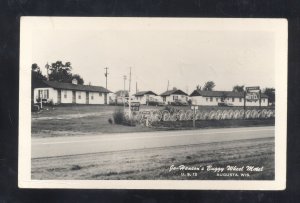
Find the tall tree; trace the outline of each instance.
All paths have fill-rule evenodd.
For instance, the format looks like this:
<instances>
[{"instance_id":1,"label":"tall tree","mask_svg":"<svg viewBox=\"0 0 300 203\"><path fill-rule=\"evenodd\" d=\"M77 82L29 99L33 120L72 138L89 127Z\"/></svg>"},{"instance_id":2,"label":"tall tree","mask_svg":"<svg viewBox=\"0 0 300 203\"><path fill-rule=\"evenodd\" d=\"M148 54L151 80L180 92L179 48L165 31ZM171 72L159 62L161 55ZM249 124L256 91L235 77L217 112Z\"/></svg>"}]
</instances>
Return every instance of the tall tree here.
<instances>
[{"instance_id":1,"label":"tall tree","mask_svg":"<svg viewBox=\"0 0 300 203\"><path fill-rule=\"evenodd\" d=\"M47 79L46 76L44 76L40 70L40 67L35 63L33 64L32 65L31 70L32 82L32 86L34 87L43 80L46 80Z\"/></svg>"},{"instance_id":2,"label":"tall tree","mask_svg":"<svg viewBox=\"0 0 300 203\"><path fill-rule=\"evenodd\" d=\"M202 86L198 85L196 86L196 90L200 90L201 92L201 87Z\"/></svg>"},{"instance_id":3,"label":"tall tree","mask_svg":"<svg viewBox=\"0 0 300 203\"><path fill-rule=\"evenodd\" d=\"M56 62L51 64L50 68L49 69L50 73L49 75L49 79L50 81L67 82L71 82L72 80L72 72L71 74L72 67L70 62L66 62L64 65L61 60Z\"/></svg>"},{"instance_id":4,"label":"tall tree","mask_svg":"<svg viewBox=\"0 0 300 203\"><path fill-rule=\"evenodd\" d=\"M266 88L261 92L268 96L268 103L273 103L271 104L275 103L275 89L273 88Z\"/></svg>"},{"instance_id":5,"label":"tall tree","mask_svg":"<svg viewBox=\"0 0 300 203\"><path fill-rule=\"evenodd\" d=\"M234 86L232 91L237 92L244 92L244 85L236 85Z\"/></svg>"},{"instance_id":6,"label":"tall tree","mask_svg":"<svg viewBox=\"0 0 300 203\"><path fill-rule=\"evenodd\" d=\"M214 86L215 88L215 83L213 81L209 81L207 82L206 82L203 88L204 91L213 91Z\"/></svg>"},{"instance_id":7,"label":"tall tree","mask_svg":"<svg viewBox=\"0 0 300 203\"><path fill-rule=\"evenodd\" d=\"M32 81L31 90L31 96L32 102L34 98L33 97L33 92L34 88L38 86L42 81L47 79L46 76L44 76L40 70L40 68L35 62L33 65L32 63L31 70L31 77Z\"/></svg>"}]
</instances>

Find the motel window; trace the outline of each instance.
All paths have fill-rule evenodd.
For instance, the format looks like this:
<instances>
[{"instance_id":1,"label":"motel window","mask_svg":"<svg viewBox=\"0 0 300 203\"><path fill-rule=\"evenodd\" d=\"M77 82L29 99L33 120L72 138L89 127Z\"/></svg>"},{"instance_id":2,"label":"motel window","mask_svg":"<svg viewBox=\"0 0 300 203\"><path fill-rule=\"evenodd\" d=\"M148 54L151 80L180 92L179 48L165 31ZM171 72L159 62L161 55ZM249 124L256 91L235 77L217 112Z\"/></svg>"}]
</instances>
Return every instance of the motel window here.
<instances>
[{"instance_id":1,"label":"motel window","mask_svg":"<svg viewBox=\"0 0 300 203\"><path fill-rule=\"evenodd\" d=\"M242 98L239 98L239 102L242 102Z\"/></svg>"},{"instance_id":2,"label":"motel window","mask_svg":"<svg viewBox=\"0 0 300 203\"><path fill-rule=\"evenodd\" d=\"M99 96L102 96L102 94L103 93L99 92Z\"/></svg>"},{"instance_id":3,"label":"motel window","mask_svg":"<svg viewBox=\"0 0 300 203\"><path fill-rule=\"evenodd\" d=\"M206 101L208 101L208 98L206 96Z\"/></svg>"},{"instance_id":4,"label":"motel window","mask_svg":"<svg viewBox=\"0 0 300 203\"><path fill-rule=\"evenodd\" d=\"M91 93L91 100L95 99L94 98L93 93Z\"/></svg>"},{"instance_id":5,"label":"motel window","mask_svg":"<svg viewBox=\"0 0 300 203\"><path fill-rule=\"evenodd\" d=\"M213 97L210 97L210 102L214 101L213 100Z\"/></svg>"},{"instance_id":6,"label":"motel window","mask_svg":"<svg viewBox=\"0 0 300 203\"><path fill-rule=\"evenodd\" d=\"M216 102L218 102L218 98L216 96Z\"/></svg>"},{"instance_id":7,"label":"motel window","mask_svg":"<svg viewBox=\"0 0 300 203\"><path fill-rule=\"evenodd\" d=\"M38 90L38 98L42 98L42 90Z\"/></svg>"},{"instance_id":8,"label":"motel window","mask_svg":"<svg viewBox=\"0 0 300 203\"><path fill-rule=\"evenodd\" d=\"M175 101L178 100L178 96L173 96L173 100Z\"/></svg>"},{"instance_id":9,"label":"motel window","mask_svg":"<svg viewBox=\"0 0 300 203\"><path fill-rule=\"evenodd\" d=\"M234 98L232 98L232 102L234 102Z\"/></svg>"},{"instance_id":10,"label":"motel window","mask_svg":"<svg viewBox=\"0 0 300 203\"><path fill-rule=\"evenodd\" d=\"M81 92L78 92L78 99L81 99Z\"/></svg>"},{"instance_id":11,"label":"motel window","mask_svg":"<svg viewBox=\"0 0 300 203\"><path fill-rule=\"evenodd\" d=\"M166 102L166 97L163 97L163 101Z\"/></svg>"},{"instance_id":12,"label":"motel window","mask_svg":"<svg viewBox=\"0 0 300 203\"><path fill-rule=\"evenodd\" d=\"M64 98L67 98L67 91L64 91Z\"/></svg>"},{"instance_id":13,"label":"motel window","mask_svg":"<svg viewBox=\"0 0 300 203\"><path fill-rule=\"evenodd\" d=\"M48 99L49 97L49 90L44 90L43 100L44 99Z\"/></svg>"}]
</instances>

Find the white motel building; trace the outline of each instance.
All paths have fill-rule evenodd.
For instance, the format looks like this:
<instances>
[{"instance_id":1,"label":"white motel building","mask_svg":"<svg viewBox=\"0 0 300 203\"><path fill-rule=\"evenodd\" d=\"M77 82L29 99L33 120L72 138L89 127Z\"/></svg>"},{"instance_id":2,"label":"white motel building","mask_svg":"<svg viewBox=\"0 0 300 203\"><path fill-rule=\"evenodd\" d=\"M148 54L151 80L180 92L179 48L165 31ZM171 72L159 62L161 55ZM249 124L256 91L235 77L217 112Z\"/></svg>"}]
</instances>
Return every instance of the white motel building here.
<instances>
[{"instance_id":1,"label":"white motel building","mask_svg":"<svg viewBox=\"0 0 300 203\"><path fill-rule=\"evenodd\" d=\"M213 106L217 106L218 104L219 103L223 101L223 102L232 104L232 106L243 106L244 104L244 94L243 92L223 91L210 91L194 90L190 96L193 105ZM257 98L247 98L246 96L246 106L259 106L259 99ZM261 106L268 106L268 96L264 94L261 94Z\"/></svg>"},{"instance_id":2,"label":"white motel building","mask_svg":"<svg viewBox=\"0 0 300 203\"><path fill-rule=\"evenodd\" d=\"M179 89L172 89L174 90L169 90L165 92L160 95L165 103L169 103L178 101L182 101L187 102L188 100L188 94Z\"/></svg>"},{"instance_id":3,"label":"white motel building","mask_svg":"<svg viewBox=\"0 0 300 203\"><path fill-rule=\"evenodd\" d=\"M72 83L66 83L54 81L44 81L35 88L34 89L34 103L37 103L39 99L41 99L48 102L52 101L54 105L61 104L108 104L108 98L112 92L105 88L100 86L82 85L78 84L76 79L73 79Z\"/></svg>"},{"instance_id":4,"label":"white motel building","mask_svg":"<svg viewBox=\"0 0 300 203\"><path fill-rule=\"evenodd\" d=\"M139 91L141 92L136 92L138 93L134 94L135 99L139 102L141 103L139 104L147 104L147 102L152 101L157 101L160 99L156 96L158 95L152 91Z\"/></svg>"}]
</instances>

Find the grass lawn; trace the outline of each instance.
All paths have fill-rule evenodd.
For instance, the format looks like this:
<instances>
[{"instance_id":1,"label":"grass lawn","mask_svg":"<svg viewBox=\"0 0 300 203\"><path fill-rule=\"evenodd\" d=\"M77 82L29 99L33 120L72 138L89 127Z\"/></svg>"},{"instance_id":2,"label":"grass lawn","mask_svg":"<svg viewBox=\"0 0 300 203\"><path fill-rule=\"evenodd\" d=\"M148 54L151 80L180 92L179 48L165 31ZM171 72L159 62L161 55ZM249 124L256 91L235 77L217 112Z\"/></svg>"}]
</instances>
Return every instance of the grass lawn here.
<instances>
[{"instance_id":1,"label":"grass lawn","mask_svg":"<svg viewBox=\"0 0 300 203\"><path fill-rule=\"evenodd\" d=\"M148 149L134 150L115 152L78 155L47 158L32 159L32 179L62 179L66 180L71 179L87 180L106 179L116 180L118 179L141 180L160 180L167 179L171 180L186 179L209 180L222 180L226 179L235 180L274 180L274 138L265 138L261 139L256 139L237 141L222 142L206 144ZM243 172L248 176L241 176L241 173L237 172L237 176L219 176L214 172L206 170L198 171L185 171L185 175L189 172L194 176L183 176L180 170L170 171L170 165L178 166L183 165L190 167L202 167L206 168L210 165L214 167L225 167L229 165L240 167L252 166L262 168L262 171Z\"/></svg>"}]
</instances>

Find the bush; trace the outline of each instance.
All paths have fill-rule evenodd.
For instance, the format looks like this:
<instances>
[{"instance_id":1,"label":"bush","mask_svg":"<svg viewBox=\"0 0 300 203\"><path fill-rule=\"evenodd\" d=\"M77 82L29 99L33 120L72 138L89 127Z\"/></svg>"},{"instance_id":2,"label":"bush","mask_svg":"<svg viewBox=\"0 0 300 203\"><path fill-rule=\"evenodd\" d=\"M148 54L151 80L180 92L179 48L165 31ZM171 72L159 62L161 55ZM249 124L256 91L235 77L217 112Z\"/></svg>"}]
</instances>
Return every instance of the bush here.
<instances>
[{"instance_id":1,"label":"bush","mask_svg":"<svg viewBox=\"0 0 300 203\"><path fill-rule=\"evenodd\" d=\"M113 124L113 122L111 118L109 118L108 121L110 124Z\"/></svg>"},{"instance_id":2,"label":"bush","mask_svg":"<svg viewBox=\"0 0 300 203\"><path fill-rule=\"evenodd\" d=\"M114 123L118 124L122 124L124 122L125 118L124 119L124 114L123 110L118 110L114 112L113 115Z\"/></svg>"}]
</instances>

